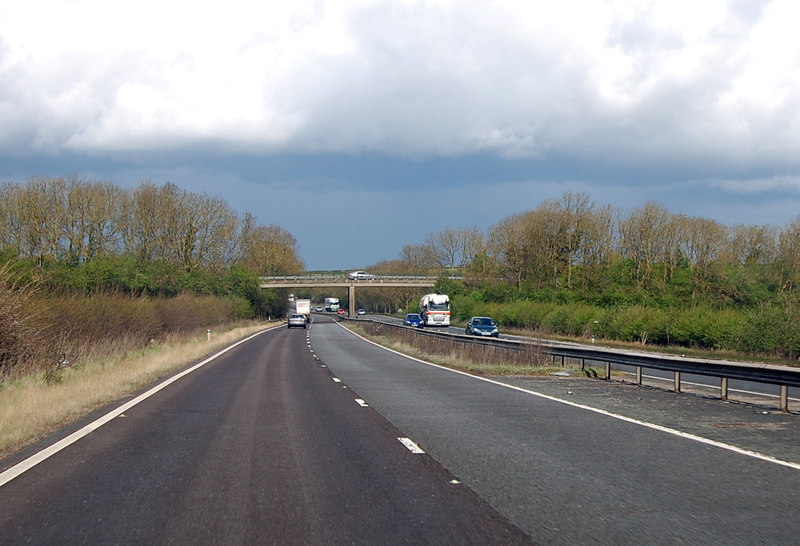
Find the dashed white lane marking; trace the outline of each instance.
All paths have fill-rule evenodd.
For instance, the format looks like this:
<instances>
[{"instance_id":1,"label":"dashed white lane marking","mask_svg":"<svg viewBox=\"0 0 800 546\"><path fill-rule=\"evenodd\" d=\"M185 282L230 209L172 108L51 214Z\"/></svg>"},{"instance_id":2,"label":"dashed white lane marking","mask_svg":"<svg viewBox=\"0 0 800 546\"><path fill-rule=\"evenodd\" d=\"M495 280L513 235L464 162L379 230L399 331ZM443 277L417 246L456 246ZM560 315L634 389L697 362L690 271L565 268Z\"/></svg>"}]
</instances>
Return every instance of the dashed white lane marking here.
<instances>
[{"instance_id":1,"label":"dashed white lane marking","mask_svg":"<svg viewBox=\"0 0 800 546\"><path fill-rule=\"evenodd\" d=\"M337 378L338 377L333 377L332 379L334 382L341 383L341 379Z\"/></svg>"},{"instance_id":2,"label":"dashed white lane marking","mask_svg":"<svg viewBox=\"0 0 800 546\"><path fill-rule=\"evenodd\" d=\"M233 344L193 366L175 375L128 402L83 427L77 431L10 468L0 474L0 487L60 451L112 420L124 414L138 404L156 393L222 355L237 346L269 330L267 329L256 333Z\"/></svg>"},{"instance_id":3,"label":"dashed white lane marking","mask_svg":"<svg viewBox=\"0 0 800 546\"><path fill-rule=\"evenodd\" d=\"M368 404L362 399L358 399L358 398L354 400L357 403L362 407L368 407Z\"/></svg>"},{"instance_id":4,"label":"dashed white lane marking","mask_svg":"<svg viewBox=\"0 0 800 546\"><path fill-rule=\"evenodd\" d=\"M422 360L383 346L364 337L350 330L339 324L342 329L354 336L382 349L426 365L471 378L475 380L482 381L551 401L559 403L619 420L697 442L702 444L714 446L728 451L797 470L800 470L800 463L783 460L772 456L742 448L689 433L618 414L605 410L574 402L500 382L489 378L472 375L468 373L456 370Z\"/></svg>"},{"instance_id":5,"label":"dashed white lane marking","mask_svg":"<svg viewBox=\"0 0 800 546\"><path fill-rule=\"evenodd\" d=\"M426 452L420 448L417 444L410 439L405 437L399 437L398 440L410 451L415 454L423 454Z\"/></svg>"}]
</instances>

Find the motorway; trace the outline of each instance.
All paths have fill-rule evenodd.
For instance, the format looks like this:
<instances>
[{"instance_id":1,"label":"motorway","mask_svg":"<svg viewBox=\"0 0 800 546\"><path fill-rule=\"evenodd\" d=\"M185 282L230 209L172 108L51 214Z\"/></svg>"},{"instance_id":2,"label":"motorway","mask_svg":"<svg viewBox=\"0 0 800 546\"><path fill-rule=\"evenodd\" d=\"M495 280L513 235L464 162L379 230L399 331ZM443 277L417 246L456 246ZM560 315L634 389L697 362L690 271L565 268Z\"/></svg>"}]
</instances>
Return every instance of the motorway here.
<instances>
[{"instance_id":1,"label":"motorway","mask_svg":"<svg viewBox=\"0 0 800 546\"><path fill-rule=\"evenodd\" d=\"M305 330L278 328L253 338L124 412L110 410L116 417L104 426L0 487L0 543L11 544L338 544L529 543L529 539L470 490L452 482L455 478L428 456L413 453L397 439L403 435L368 406L357 404L355 392L334 381L331 372L310 354Z\"/></svg>"},{"instance_id":2,"label":"motorway","mask_svg":"<svg viewBox=\"0 0 800 546\"><path fill-rule=\"evenodd\" d=\"M780 386L771 384L733 379L729 383L728 393L730 399L753 401L761 400L764 404L777 405L780 397ZM684 373L681 376L682 390L699 389L711 395L719 396L720 378ZM670 389L674 380L673 372L654 369L644 369L643 374L643 383ZM501 333L499 339L530 343L544 342L551 345L569 347L588 347L578 343L546 340ZM633 381L635 377L635 367L623 364L614 364L612 369L616 372L621 372L627 380ZM402 319L381 315L368 315L364 318L394 324L402 324ZM790 403L795 407L800 403L800 389L791 386L788 390ZM463 327L450 326L445 328L437 328L434 330L451 334L465 335ZM586 365L600 370L604 369L605 362L586 359ZM492 341L491 338L483 337L487 341ZM625 352L634 352L627 349Z\"/></svg>"},{"instance_id":3,"label":"motorway","mask_svg":"<svg viewBox=\"0 0 800 546\"><path fill-rule=\"evenodd\" d=\"M699 398L681 406L673 394L627 386L603 392L609 382L510 378L504 384L458 373L402 356L365 341L329 319L319 317L308 331L281 328L261 333L127 409L117 403L0 464L2 471L107 413L113 419L0 487L0 535L3 544L169 543L306 544L613 544L666 543L791 544L800 536L800 454L797 445L800 429L797 415L763 412ZM722 427L723 439L703 439L701 427L685 433L656 422L667 417L675 423L730 423L759 422L758 441L739 448L737 443L753 436L751 428ZM645 395L641 420L626 416ZM576 399L562 399L574 390Z\"/></svg>"}]
</instances>

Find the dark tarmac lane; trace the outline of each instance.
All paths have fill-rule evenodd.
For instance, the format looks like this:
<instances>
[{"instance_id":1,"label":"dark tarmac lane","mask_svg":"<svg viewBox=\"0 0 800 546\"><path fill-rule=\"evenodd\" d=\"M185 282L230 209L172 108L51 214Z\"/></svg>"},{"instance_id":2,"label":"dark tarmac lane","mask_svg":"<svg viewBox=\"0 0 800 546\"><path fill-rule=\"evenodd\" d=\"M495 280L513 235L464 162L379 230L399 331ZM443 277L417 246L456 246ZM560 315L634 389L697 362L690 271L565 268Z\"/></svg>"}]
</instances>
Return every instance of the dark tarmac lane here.
<instances>
[{"instance_id":1,"label":"dark tarmac lane","mask_svg":"<svg viewBox=\"0 0 800 546\"><path fill-rule=\"evenodd\" d=\"M397 439L402 435L371 408L355 402L356 394L334 378L309 351L305 330L277 329L257 336L153 395L48 459L0 487L0 544L526 544L531 540L462 484L426 454L414 454ZM35 450L31 449L3 463L2 470ZM43 444L67 436L64 430Z\"/></svg>"}]
</instances>

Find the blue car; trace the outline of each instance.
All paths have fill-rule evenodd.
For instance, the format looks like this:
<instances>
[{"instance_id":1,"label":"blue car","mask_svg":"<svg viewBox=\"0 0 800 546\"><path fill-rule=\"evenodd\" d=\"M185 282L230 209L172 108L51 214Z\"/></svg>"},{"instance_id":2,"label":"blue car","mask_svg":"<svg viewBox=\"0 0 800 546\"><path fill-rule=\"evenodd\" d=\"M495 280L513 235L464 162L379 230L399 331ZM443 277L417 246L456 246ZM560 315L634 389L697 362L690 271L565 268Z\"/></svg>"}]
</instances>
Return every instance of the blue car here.
<instances>
[{"instance_id":1,"label":"blue car","mask_svg":"<svg viewBox=\"0 0 800 546\"><path fill-rule=\"evenodd\" d=\"M482 336L498 337L499 333L497 325L493 319L489 317L472 317L466 326L465 333L468 334Z\"/></svg>"},{"instance_id":2,"label":"blue car","mask_svg":"<svg viewBox=\"0 0 800 546\"><path fill-rule=\"evenodd\" d=\"M404 325L418 327L422 327L422 319L420 315L415 313L411 313L406 315L404 322Z\"/></svg>"}]
</instances>

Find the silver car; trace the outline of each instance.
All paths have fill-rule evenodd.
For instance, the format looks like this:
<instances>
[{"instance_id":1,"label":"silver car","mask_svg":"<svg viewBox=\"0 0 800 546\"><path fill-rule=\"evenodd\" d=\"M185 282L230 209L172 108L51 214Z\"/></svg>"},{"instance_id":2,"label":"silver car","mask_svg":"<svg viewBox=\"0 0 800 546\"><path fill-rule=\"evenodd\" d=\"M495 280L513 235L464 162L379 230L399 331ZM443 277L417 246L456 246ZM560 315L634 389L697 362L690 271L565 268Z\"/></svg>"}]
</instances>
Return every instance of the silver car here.
<instances>
[{"instance_id":1,"label":"silver car","mask_svg":"<svg viewBox=\"0 0 800 546\"><path fill-rule=\"evenodd\" d=\"M348 278L352 280L371 280L375 278L375 276L365 271L355 271L348 273Z\"/></svg>"},{"instance_id":2,"label":"silver car","mask_svg":"<svg viewBox=\"0 0 800 546\"><path fill-rule=\"evenodd\" d=\"M306 328L306 316L299 314L291 314L288 319L288 323L287 327L290 328L295 327L299 327Z\"/></svg>"}]
</instances>

